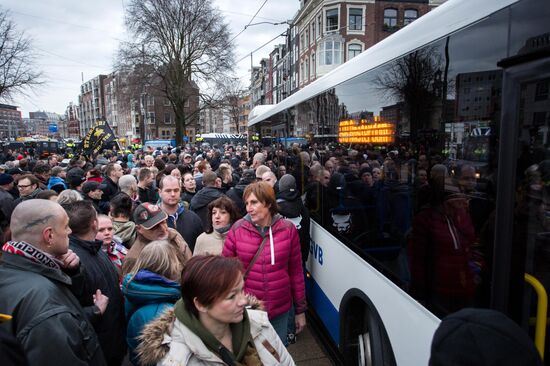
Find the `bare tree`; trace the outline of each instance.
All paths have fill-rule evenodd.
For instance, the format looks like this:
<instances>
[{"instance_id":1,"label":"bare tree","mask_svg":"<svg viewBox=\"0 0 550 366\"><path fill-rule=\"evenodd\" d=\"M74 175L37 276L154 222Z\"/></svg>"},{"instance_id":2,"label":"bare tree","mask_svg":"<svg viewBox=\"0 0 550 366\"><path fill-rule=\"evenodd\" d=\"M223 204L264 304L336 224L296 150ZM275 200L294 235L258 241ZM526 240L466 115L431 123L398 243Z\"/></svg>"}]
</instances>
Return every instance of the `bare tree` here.
<instances>
[{"instance_id":1,"label":"bare tree","mask_svg":"<svg viewBox=\"0 0 550 366\"><path fill-rule=\"evenodd\" d=\"M229 42L229 28L222 15L212 4L211 0L131 0L126 10L126 26L133 40L122 44L119 56L119 65L125 69L139 68L150 72L144 78L160 78L163 92L172 105L176 116L176 140L178 144L182 142L189 116L185 112L185 106L189 98L196 97L196 88L189 87L192 81L199 83L206 90L210 89L208 85L216 84L217 78L233 68L233 57L232 46Z\"/></svg>"},{"instance_id":2,"label":"bare tree","mask_svg":"<svg viewBox=\"0 0 550 366\"><path fill-rule=\"evenodd\" d=\"M393 99L403 103L405 114L409 117L411 138L414 139L420 131L432 128L431 122L437 115L437 104L441 110L441 99L445 97L447 87L443 87L443 83L447 83L446 78L442 79L444 73L443 68L444 64L440 52L434 48L427 48L413 52L392 64L387 71L376 78L375 82L379 90Z\"/></svg>"},{"instance_id":3,"label":"bare tree","mask_svg":"<svg viewBox=\"0 0 550 366\"><path fill-rule=\"evenodd\" d=\"M25 93L27 89L43 84L42 76L42 72L38 71L34 63L36 56L32 48L31 40L24 33L17 30L14 22L10 19L9 12L0 9L0 100L11 100L15 94Z\"/></svg>"},{"instance_id":4,"label":"bare tree","mask_svg":"<svg viewBox=\"0 0 550 366\"><path fill-rule=\"evenodd\" d=\"M240 108L240 103L241 99L246 95L244 87L238 78L226 78L226 80L221 87L220 91L221 95L220 107L224 109L228 112L230 118L235 128L236 133L239 134L240 133L239 118L241 113Z\"/></svg>"}]
</instances>

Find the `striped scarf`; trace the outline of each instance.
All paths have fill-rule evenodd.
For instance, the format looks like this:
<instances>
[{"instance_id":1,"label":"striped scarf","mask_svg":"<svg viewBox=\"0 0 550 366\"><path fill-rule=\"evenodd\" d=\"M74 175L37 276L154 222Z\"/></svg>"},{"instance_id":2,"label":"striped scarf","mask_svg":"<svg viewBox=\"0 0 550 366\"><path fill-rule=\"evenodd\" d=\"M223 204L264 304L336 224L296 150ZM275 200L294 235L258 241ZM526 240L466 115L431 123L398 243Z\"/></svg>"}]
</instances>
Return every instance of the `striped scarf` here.
<instances>
[{"instance_id":1,"label":"striped scarf","mask_svg":"<svg viewBox=\"0 0 550 366\"><path fill-rule=\"evenodd\" d=\"M13 241L9 241L4 244L1 251L8 253L17 255L25 257L35 262L46 266L50 268L61 270L62 262L58 260L49 254L44 252L30 244L22 241L18 242Z\"/></svg>"}]
</instances>

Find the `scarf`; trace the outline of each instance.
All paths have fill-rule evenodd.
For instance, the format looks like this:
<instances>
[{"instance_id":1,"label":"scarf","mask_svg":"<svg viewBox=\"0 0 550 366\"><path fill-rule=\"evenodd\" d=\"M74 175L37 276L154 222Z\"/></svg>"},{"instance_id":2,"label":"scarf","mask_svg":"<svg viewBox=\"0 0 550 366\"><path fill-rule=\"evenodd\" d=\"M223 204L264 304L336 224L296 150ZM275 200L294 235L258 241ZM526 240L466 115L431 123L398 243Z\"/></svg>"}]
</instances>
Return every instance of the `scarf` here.
<instances>
[{"instance_id":1,"label":"scarf","mask_svg":"<svg viewBox=\"0 0 550 366\"><path fill-rule=\"evenodd\" d=\"M222 235L224 235L228 232L232 225L233 224L229 224L222 227L215 229L215 231Z\"/></svg>"},{"instance_id":2,"label":"scarf","mask_svg":"<svg viewBox=\"0 0 550 366\"><path fill-rule=\"evenodd\" d=\"M250 356L258 356L254 346L250 332L250 322L245 310L242 322L234 324L230 324L232 335L232 340L234 353L230 351L219 342L212 333L205 328L197 317L188 312L182 299L176 301L175 308L174 307L176 318L201 339L204 344L212 351L216 354L228 365L241 365L258 364L254 361L259 361L259 358L251 357L255 360L252 361Z\"/></svg>"},{"instance_id":3,"label":"scarf","mask_svg":"<svg viewBox=\"0 0 550 366\"><path fill-rule=\"evenodd\" d=\"M44 265L49 268L61 270L62 262L55 258L49 254L39 249L28 243L21 241L19 242L11 241L5 243L2 248L4 252L17 255L22 256L31 260L34 262Z\"/></svg>"}]
</instances>

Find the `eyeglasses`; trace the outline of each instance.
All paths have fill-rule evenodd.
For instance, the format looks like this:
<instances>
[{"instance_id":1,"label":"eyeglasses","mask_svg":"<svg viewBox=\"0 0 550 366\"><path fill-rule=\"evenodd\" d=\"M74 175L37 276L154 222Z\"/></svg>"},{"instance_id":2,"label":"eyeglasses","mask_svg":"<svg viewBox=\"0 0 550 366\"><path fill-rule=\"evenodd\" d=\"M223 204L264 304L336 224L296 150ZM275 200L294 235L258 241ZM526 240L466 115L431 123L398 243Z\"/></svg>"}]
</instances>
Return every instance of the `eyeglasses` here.
<instances>
[{"instance_id":1,"label":"eyeglasses","mask_svg":"<svg viewBox=\"0 0 550 366\"><path fill-rule=\"evenodd\" d=\"M18 189L22 189L27 188L33 185L31 184L27 185L17 185Z\"/></svg>"}]
</instances>

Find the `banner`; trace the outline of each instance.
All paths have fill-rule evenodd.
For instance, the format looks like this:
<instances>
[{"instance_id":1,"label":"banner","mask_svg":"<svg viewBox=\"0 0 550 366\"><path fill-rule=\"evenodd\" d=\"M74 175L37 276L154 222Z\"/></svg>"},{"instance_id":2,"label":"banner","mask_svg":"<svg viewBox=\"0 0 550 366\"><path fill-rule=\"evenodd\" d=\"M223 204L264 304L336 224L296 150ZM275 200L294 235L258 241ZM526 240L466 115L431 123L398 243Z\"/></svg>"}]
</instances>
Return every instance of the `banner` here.
<instances>
[{"instance_id":1,"label":"banner","mask_svg":"<svg viewBox=\"0 0 550 366\"><path fill-rule=\"evenodd\" d=\"M96 126L91 128L84 139L82 146L84 155L91 156L96 155L104 149L110 143L116 143L116 138L112 130L106 121L100 121Z\"/></svg>"}]
</instances>

